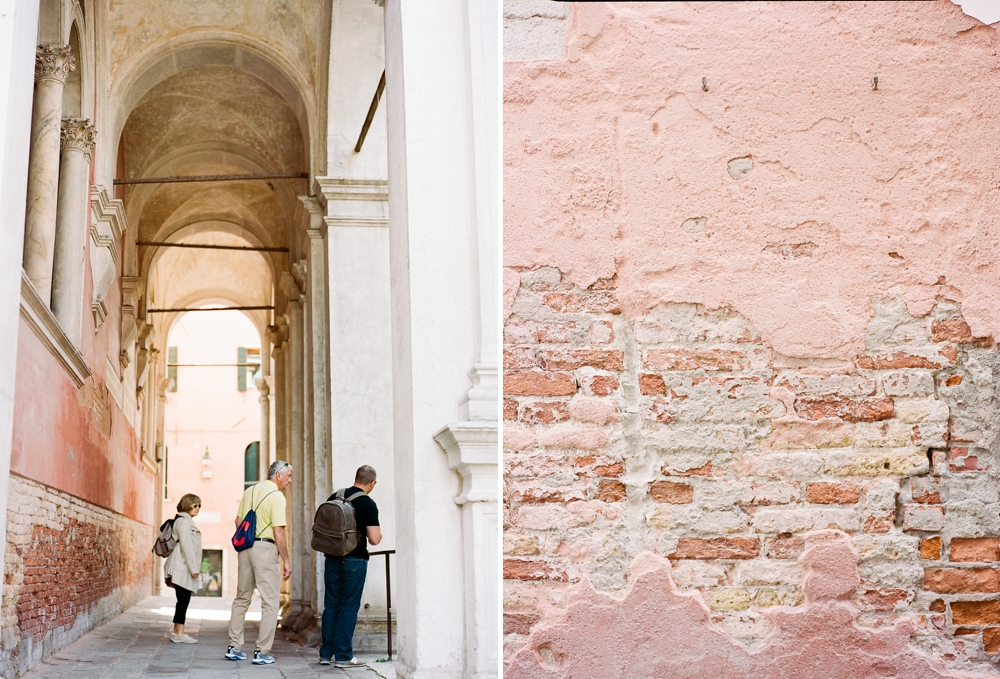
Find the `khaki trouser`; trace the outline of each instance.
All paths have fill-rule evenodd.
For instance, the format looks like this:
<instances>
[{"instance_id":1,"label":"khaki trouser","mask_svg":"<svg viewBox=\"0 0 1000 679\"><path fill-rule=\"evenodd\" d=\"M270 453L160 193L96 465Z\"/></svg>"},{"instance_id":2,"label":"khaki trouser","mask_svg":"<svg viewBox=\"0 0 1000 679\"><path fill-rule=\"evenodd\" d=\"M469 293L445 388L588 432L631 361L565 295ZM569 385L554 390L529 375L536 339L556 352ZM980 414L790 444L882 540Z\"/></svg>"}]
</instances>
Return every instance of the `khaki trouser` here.
<instances>
[{"instance_id":1,"label":"khaki trouser","mask_svg":"<svg viewBox=\"0 0 1000 679\"><path fill-rule=\"evenodd\" d=\"M266 655L273 645L277 621L281 576L278 552L275 544L257 539L251 548L238 553L238 575L237 594L232 606L229 633L230 645L237 649L241 648L244 641L244 619L250 603L255 586L261 597L261 619L255 649Z\"/></svg>"}]
</instances>

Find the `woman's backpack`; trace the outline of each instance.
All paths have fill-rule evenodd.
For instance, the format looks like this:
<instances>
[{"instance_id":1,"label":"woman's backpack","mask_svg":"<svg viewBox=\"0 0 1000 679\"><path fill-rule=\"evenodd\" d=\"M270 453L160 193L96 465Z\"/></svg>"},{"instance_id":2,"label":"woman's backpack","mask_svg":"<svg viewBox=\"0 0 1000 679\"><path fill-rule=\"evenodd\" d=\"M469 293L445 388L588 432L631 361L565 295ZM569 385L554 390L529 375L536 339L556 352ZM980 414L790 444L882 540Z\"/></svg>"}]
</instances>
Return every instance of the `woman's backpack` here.
<instances>
[{"instance_id":1,"label":"woman's backpack","mask_svg":"<svg viewBox=\"0 0 1000 679\"><path fill-rule=\"evenodd\" d=\"M175 548L177 543L173 530L174 519L169 519L160 526L160 533L155 542L152 551L157 555L164 558L170 555Z\"/></svg>"},{"instance_id":2,"label":"woman's backpack","mask_svg":"<svg viewBox=\"0 0 1000 679\"><path fill-rule=\"evenodd\" d=\"M346 489L341 489L335 494L334 498L323 503L318 508L313 521L311 546L314 550L330 556L345 556L353 551L359 543L355 512L351 502L366 493L360 490L345 498Z\"/></svg>"}]
</instances>

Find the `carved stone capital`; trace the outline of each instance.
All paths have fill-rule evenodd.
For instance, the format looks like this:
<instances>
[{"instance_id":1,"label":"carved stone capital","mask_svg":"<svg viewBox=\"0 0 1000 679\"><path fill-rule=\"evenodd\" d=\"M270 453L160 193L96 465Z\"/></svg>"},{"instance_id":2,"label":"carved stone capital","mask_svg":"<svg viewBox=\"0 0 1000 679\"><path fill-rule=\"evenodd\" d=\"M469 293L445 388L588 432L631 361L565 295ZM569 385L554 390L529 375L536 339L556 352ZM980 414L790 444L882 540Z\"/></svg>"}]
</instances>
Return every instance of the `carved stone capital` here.
<instances>
[{"instance_id":1,"label":"carved stone capital","mask_svg":"<svg viewBox=\"0 0 1000 679\"><path fill-rule=\"evenodd\" d=\"M69 118L62 120L60 138L62 150L81 150L90 160L95 145L97 133L89 119Z\"/></svg>"},{"instance_id":2,"label":"carved stone capital","mask_svg":"<svg viewBox=\"0 0 1000 679\"><path fill-rule=\"evenodd\" d=\"M69 46L39 45L36 49L35 80L40 81L48 80L64 84L70 71L76 70L75 58L71 54Z\"/></svg>"}]
</instances>

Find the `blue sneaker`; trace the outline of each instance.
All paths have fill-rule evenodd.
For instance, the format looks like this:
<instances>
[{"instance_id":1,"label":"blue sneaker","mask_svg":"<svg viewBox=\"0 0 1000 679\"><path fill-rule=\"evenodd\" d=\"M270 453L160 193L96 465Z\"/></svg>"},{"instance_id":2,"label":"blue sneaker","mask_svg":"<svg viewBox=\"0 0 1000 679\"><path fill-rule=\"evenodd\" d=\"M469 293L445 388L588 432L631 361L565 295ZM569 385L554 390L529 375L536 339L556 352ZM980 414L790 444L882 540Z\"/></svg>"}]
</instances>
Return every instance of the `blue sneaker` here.
<instances>
[{"instance_id":1,"label":"blue sneaker","mask_svg":"<svg viewBox=\"0 0 1000 679\"><path fill-rule=\"evenodd\" d=\"M225 654L225 658L234 661L243 660L247 660L247 654L241 650L235 648L229 645Z\"/></svg>"},{"instance_id":2,"label":"blue sneaker","mask_svg":"<svg viewBox=\"0 0 1000 679\"><path fill-rule=\"evenodd\" d=\"M253 658L251 662L258 665L273 664L276 662L273 656L261 653L260 651L255 651Z\"/></svg>"}]
</instances>

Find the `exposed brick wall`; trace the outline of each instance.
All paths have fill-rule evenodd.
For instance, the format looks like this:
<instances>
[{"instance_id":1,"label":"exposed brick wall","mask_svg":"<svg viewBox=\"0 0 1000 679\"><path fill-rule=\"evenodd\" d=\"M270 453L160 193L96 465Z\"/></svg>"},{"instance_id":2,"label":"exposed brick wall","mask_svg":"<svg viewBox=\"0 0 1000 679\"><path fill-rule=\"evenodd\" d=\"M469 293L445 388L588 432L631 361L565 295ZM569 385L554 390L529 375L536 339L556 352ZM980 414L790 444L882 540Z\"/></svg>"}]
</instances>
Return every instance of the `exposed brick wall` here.
<instances>
[{"instance_id":1,"label":"exposed brick wall","mask_svg":"<svg viewBox=\"0 0 1000 679\"><path fill-rule=\"evenodd\" d=\"M43 659L119 613L149 591L151 527L12 473L10 481L2 611L2 637L0 651L0 673L8 677L22 675Z\"/></svg>"},{"instance_id":2,"label":"exposed brick wall","mask_svg":"<svg viewBox=\"0 0 1000 679\"><path fill-rule=\"evenodd\" d=\"M885 625L903 616L912 620L914 644L957 666L991 663L1000 649L1000 506L995 478L1000 361L991 339L973 337L956 304L941 299L925 317L912 317L900 299L873 300L874 316L865 335L866 351L852 362L798 360L775 355L746 320L732 312L682 304L661 305L638 319L625 320L615 298L614 279L580 290L552 268L520 272L521 282L504 334L505 563L505 637L507 657L521 647L532 626L561 607L561 590L586 575L598 590L617 591L627 586L632 557L648 549L671 559L673 580L684 590L700 590L717 624L743 643L759 644L774 625L763 612L771 606L801 604L804 569L797 561L806 531L831 527L848 532L859 555L860 584L852 598L860 624Z\"/></svg>"}]
</instances>

